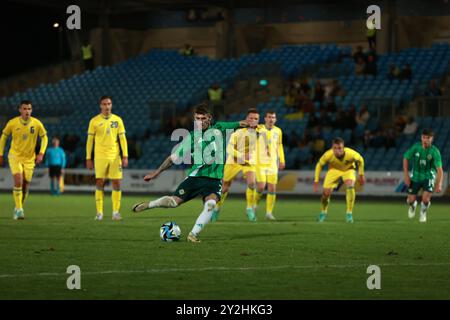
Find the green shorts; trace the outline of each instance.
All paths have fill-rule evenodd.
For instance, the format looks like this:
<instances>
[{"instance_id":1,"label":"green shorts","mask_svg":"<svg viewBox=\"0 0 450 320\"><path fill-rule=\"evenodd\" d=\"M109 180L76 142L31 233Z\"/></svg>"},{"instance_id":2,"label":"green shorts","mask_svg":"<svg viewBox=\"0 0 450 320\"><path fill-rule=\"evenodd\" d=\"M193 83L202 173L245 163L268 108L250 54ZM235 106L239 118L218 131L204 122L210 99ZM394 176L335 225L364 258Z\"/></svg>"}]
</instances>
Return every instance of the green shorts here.
<instances>
[{"instance_id":1,"label":"green shorts","mask_svg":"<svg viewBox=\"0 0 450 320\"><path fill-rule=\"evenodd\" d=\"M421 189L424 191L428 192L433 193L434 189L434 185L435 183L434 179L424 179L426 180L418 181L412 181L411 179L411 184L408 189L408 194L413 195L417 195L418 193Z\"/></svg>"},{"instance_id":2,"label":"green shorts","mask_svg":"<svg viewBox=\"0 0 450 320\"><path fill-rule=\"evenodd\" d=\"M217 179L205 177L187 177L177 188L173 194L173 196L176 196L180 198L185 202L186 202L198 196L202 196L203 199L208 196L215 193L220 201L222 189L222 179Z\"/></svg>"}]
</instances>

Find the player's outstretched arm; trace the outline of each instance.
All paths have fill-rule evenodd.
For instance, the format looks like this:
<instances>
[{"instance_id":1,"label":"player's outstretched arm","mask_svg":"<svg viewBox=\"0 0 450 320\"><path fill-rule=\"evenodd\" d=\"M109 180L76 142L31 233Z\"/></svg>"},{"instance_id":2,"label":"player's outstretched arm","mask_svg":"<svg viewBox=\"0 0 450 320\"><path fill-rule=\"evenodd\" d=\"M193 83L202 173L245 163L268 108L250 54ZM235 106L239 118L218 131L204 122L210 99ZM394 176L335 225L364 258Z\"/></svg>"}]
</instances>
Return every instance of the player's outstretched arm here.
<instances>
[{"instance_id":1,"label":"player's outstretched arm","mask_svg":"<svg viewBox=\"0 0 450 320\"><path fill-rule=\"evenodd\" d=\"M435 191L436 193L440 193L442 190L443 172L443 171L442 167L438 167L437 170L437 177L435 185Z\"/></svg>"},{"instance_id":2,"label":"player's outstretched arm","mask_svg":"<svg viewBox=\"0 0 450 320\"><path fill-rule=\"evenodd\" d=\"M8 136L4 134L1 134L0 141L0 167L4 166L3 165L3 154L6 143Z\"/></svg>"},{"instance_id":3,"label":"player's outstretched arm","mask_svg":"<svg viewBox=\"0 0 450 320\"><path fill-rule=\"evenodd\" d=\"M322 170L323 167L327 164L329 156L329 152L327 152L323 154L317 163L315 169L314 180L313 191L316 192L318 191L319 187L320 174Z\"/></svg>"},{"instance_id":4,"label":"player's outstretched arm","mask_svg":"<svg viewBox=\"0 0 450 320\"><path fill-rule=\"evenodd\" d=\"M247 120L243 120L239 121L239 123L240 127L244 128L249 127L249 124Z\"/></svg>"},{"instance_id":5,"label":"player's outstretched arm","mask_svg":"<svg viewBox=\"0 0 450 320\"><path fill-rule=\"evenodd\" d=\"M319 182L320 174L322 170L322 165L320 161L316 164L314 180L313 191L314 192L316 193L318 191L319 187Z\"/></svg>"},{"instance_id":6,"label":"player's outstretched arm","mask_svg":"<svg viewBox=\"0 0 450 320\"><path fill-rule=\"evenodd\" d=\"M411 182L409 174L409 172L408 167L409 169L409 164L408 159L404 158L403 161L403 167L404 179L405 185L410 186Z\"/></svg>"},{"instance_id":7,"label":"player's outstretched arm","mask_svg":"<svg viewBox=\"0 0 450 320\"><path fill-rule=\"evenodd\" d=\"M358 152L356 157L358 168L358 175L359 173L358 181L361 186L363 186L365 183L365 179L364 172L365 164L364 159Z\"/></svg>"},{"instance_id":8,"label":"player's outstretched arm","mask_svg":"<svg viewBox=\"0 0 450 320\"><path fill-rule=\"evenodd\" d=\"M169 155L164 161L158 168L156 171L150 173L144 177L145 182L146 181L150 181L158 177L160 173L166 170L172 166L173 164L172 155Z\"/></svg>"}]
</instances>

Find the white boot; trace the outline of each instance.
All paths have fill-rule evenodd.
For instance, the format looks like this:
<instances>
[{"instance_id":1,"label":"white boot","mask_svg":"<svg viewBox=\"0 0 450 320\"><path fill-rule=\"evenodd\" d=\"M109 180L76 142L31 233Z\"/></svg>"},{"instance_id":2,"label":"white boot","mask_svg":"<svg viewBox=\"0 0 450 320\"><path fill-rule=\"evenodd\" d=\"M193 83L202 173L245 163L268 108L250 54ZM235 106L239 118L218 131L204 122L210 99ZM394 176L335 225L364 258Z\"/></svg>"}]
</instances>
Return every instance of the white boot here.
<instances>
[{"instance_id":1,"label":"white boot","mask_svg":"<svg viewBox=\"0 0 450 320\"><path fill-rule=\"evenodd\" d=\"M408 212L408 217L411 219L413 219L415 216L417 204L417 203L416 199L412 204L408 203L409 207Z\"/></svg>"}]
</instances>

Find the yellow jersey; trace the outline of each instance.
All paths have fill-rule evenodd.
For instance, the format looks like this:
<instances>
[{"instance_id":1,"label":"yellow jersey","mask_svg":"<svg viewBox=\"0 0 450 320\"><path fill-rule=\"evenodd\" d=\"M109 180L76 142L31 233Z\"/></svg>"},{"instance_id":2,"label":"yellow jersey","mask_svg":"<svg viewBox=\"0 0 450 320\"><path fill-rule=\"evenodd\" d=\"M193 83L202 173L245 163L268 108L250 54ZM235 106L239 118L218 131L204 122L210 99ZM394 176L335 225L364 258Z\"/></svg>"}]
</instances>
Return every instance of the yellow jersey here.
<instances>
[{"instance_id":1,"label":"yellow jersey","mask_svg":"<svg viewBox=\"0 0 450 320\"><path fill-rule=\"evenodd\" d=\"M257 129L247 128L242 128L237 130L232 134L228 143L227 150L228 157L226 163L229 164L233 164L252 165L256 164L257 157L256 153L257 149ZM248 155L248 159L244 160L246 155Z\"/></svg>"},{"instance_id":2,"label":"yellow jersey","mask_svg":"<svg viewBox=\"0 0 450 320\"><path fill-rule=\"evenodd\" d=\"M88 139L86 149L86 159L91 159L92 153L92 146L94 143L94 157L98 159L114 159L119 156L120 152L119 143L120 140L120 146L124 157L128 157L127 144L125 134L125 128L122 120L119 116L112 114L108 117L100 114L90 120L88 131Z\"/></svg>"},{"instance_id":3,"label":"yellow jersey","mask_svg":"<svg viewBox=\"0 0 450 320\"><path fill-rule=\"evenodd\" d=\"M258 128L258 141L257 164L259 166L263 166L278 167L278 163L285 163L284 149L282 142L282 131L279 127L275 126L271 129L267 129L265 125L259 125Z\"/></svg>"},{"instance_id":4,"label":"yellow jersey","mask_svg":"<svg viewBox=\"0 0 450 320\"><path fill-rule=\"evenodd\" d=\"M359 153L354 150L350 148L345 147L343 157L339 159L334 154L332 149L330 149L324 153L317 163L315 171L315 177L314 181L318 183L321 170L327 164L329 165L329 169L334 169L342 171L346 171L352 169L356 169L356 163L358 166L358 171L359 175L364 175L364 159Z\"/></svg>"},{"instance_id":5,"label":"yellow jersey","mask_svg":"<svg viewBox=\"0 0 450 320\"><path fill-rule=\"evenodd\" d=\"M44 154L48 143L47 133L41 121L31 116L26 122L19 116L12 119L8 122L3 130L0 145L0 155L3 155L6 140L11 136L12 140L9 154L20 160L35 160L35 152L38 136L41 138L41 145L39 153Z\"/></svg>"}]
</instances>

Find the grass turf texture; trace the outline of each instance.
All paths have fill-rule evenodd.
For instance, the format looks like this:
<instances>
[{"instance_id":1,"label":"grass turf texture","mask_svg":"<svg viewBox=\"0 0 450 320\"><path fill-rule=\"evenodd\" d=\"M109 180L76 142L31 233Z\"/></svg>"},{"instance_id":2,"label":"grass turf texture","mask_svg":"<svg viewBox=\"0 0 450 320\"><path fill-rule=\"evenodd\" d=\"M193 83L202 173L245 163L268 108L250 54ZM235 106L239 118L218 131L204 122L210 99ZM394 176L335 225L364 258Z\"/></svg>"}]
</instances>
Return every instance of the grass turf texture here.
<instances>
[{"instance_id":1,"label":"grass turf texture","mask_svg":"<svg viewBox=\"0 0 450 320\"><path fill-rule=\"evenodd\" d=\"M247 222L244 199L227 199L219 222L208 225L201 235L202 244L186 243L186 237L202 208L201 201L197 199L175 209L158 209L135 215L129 212L132 203L147 197L133 197L125 195L122 200L122 213L124 220L120 222L111 221L110 194L105 199L105 221L94 221L95 207L93 195L64 195L60 197L31 193L25 208L26 220L17 222L12 219L12 195L3 193L0 197L0 299L432 299L450 299L450 254L448 205L435 203L431 206L427 224L419 224L417 215L414 221L407 219L407 208L403 198L395 202L357 201L354 216L355 224L345 224L345 205L343 199L334 198L330 205L328 221L321 224L316 222L320 200L277 200L275 213L278 222L264 221L264 200L261 204L256 223ZM182 241L175 243L162 243L159 238L159 226L166 221L176 221L182 229ZM373 264L381 266L381 290L368 290L366 286L368 266ZM68 265L78 265L81 269L81 290L67 290L66 285Z\"/></svg>"}]
</instances>

